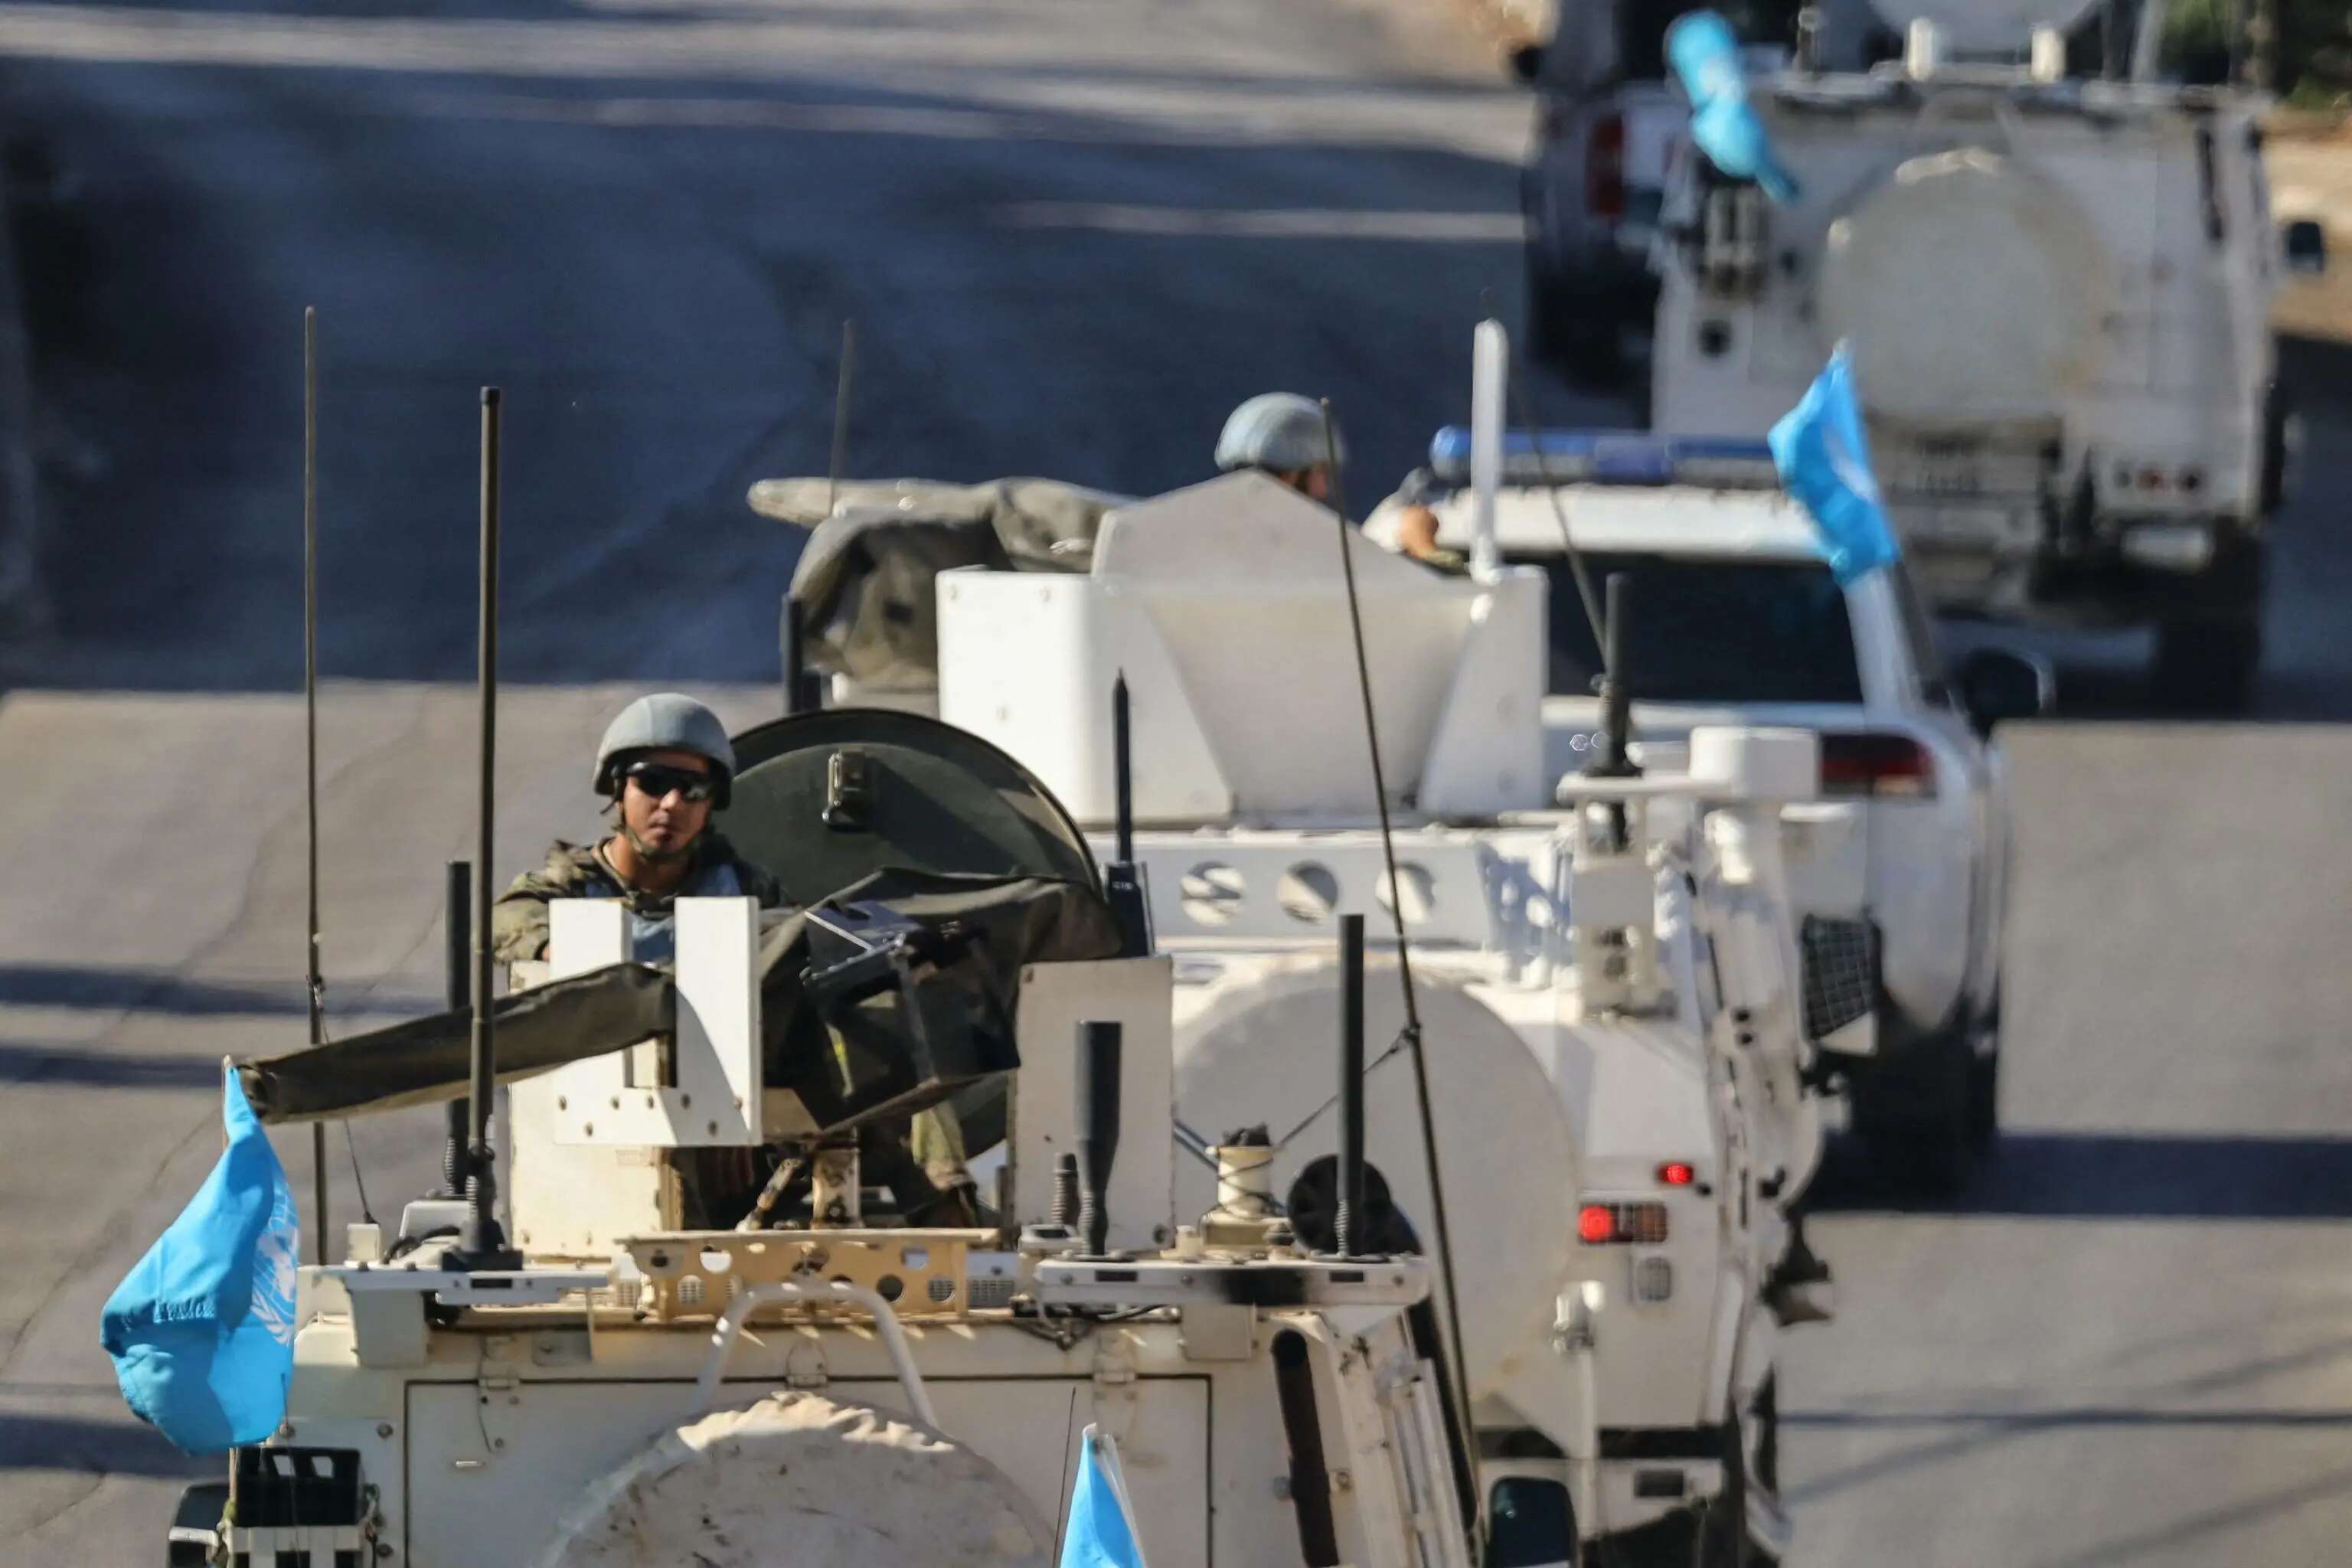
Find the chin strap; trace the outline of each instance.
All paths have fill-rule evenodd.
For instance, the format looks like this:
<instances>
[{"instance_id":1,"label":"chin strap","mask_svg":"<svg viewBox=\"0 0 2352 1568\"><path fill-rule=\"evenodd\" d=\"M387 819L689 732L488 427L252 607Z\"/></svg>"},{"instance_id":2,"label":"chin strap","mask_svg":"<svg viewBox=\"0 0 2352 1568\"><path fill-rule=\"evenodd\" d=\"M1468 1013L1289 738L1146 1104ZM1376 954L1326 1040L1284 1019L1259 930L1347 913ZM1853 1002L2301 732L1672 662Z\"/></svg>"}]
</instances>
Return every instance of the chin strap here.
<instances>
[{"instance_id":1,"label":"chin strap","mask_svg":"<svg viewBox=\"0 0 2352 1568\"><path fill-rule=\"evenodd\" d=\"M657 851L649 847L635 829L624 822L623 834L636 855L648 862L658 865L675 864L690 858L701 841L702 834L698 833L677 848L667 851Z\"/></svg>"}]
</instances>

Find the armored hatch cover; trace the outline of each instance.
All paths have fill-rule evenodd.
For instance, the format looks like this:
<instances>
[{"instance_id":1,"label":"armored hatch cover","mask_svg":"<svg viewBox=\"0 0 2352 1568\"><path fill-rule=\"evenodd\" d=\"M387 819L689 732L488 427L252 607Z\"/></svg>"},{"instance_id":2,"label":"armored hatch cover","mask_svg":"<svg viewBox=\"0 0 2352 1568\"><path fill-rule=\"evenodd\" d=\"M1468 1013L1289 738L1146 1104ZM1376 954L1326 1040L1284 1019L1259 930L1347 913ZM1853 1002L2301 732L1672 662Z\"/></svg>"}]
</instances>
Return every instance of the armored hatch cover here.
<instances>
[{"instance_id":1,"label":"armored hatch cover","mask_svg":"<svg viewBox=\"0 0 2352 1568\"><path fill-rule=\"evenodd\" d=\"M741 853L777 876L793 903L809 904L886 869L948 876L1055 880L1100 892L1092 853L1068 813L1034 774L994 745L963 730L920 715L879 709L836 709L788 717L756 728L734 739L738 767L730 805L715 820Z\"/></svg>"}]
</instances>

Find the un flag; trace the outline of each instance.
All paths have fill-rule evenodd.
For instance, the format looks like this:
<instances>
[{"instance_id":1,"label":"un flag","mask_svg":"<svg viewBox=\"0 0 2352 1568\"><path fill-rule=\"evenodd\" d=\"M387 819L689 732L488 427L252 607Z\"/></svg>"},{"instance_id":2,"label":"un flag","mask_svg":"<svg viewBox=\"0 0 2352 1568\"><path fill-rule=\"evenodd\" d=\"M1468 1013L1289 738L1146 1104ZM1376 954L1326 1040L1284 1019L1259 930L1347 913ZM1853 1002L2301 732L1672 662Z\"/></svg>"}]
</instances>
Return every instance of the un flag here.
<instances>
[{"instance_id":1,"label":"un flag","mask_svg":"<svg viewBox=\"0 0 2352 1568\"><path fill-rule=\"evenodd\" d=\"M1146 1568L1116 1446L1110 1436L1090 1424L1082 1434L1083 1458L1075 1481L1066 1526L1058 1558L1058 1568Z\"/></svg>"},{"instance_id":2,"label":"un flag","mask_svg":"<svg viewBox=\"0 0 2352 1568\"><path fill-rule=\"evenodd\" d=\"M1724 17L1709 10L1680 16L1668 30L1665 46L1669 60L1692 105L1692 139L1718 169L1735 178L1754 180L1772 201L1785 204L1798 195L1798 184L1778 162L1765 129L1748 100L1736 34Z\"/></svg>"},{"instance_id":3,"label":"un flag","mask_svg":"<svg viewBox=\"0 0 2352 1568\"><path fill-rule=\"evenodd\" d=\"M1899 559L1899 548L1885 514L1873 468L1848 347L1842 342L1798 405L1769 430L1768 441L1784 488L1809 510L1827 546L1830 564L1841 585Z\"/></svg>"},{"instance_id":4,"label":"un flag","mask_svg":"<svg viewBox=\"0 0 2352 1568\"><path fill-rule=\"evenodd\" d=\"M121 1391L131 1408L185 1451L203 1453L260 1442L283 1421L292 1368L299 1232L296 1205L287 1177L232 1068L226 1072L224 1119L228 1148L189 1205L131 1269L102 1309L101 1342L114 1363Z\"/></svg>"}]
</instances>

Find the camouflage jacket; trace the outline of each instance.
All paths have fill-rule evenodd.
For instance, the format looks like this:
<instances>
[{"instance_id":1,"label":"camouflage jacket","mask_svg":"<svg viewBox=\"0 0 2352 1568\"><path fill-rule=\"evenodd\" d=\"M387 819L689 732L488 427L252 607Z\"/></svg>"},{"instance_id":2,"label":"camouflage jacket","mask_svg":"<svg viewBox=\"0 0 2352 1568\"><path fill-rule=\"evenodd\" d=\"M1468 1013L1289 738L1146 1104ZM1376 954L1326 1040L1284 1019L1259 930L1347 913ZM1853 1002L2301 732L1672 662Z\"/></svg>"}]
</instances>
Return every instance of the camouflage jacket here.
<instances>
[{"instance_id":1,"label":"camouflage jacket","mask_svg":"<svg viewBox=\"0 0 2352 1568\"><path fill-rule=\"evenodd\" d=\"M674 893L659 898L627 886L604 858L599 842L580 847L559 839L551 846L541 870L519 875L494 903L491 917L492 949L502 964L544 957L550 932L549 902L568 897L623 900L634 916L667 921L677 896L716 891L739 892L755 897L761 908L775 908L784 901L780 885L771 872L740 857L722 836L709 831L698 842L688 876Z\"/></svg>"}]
</instances>

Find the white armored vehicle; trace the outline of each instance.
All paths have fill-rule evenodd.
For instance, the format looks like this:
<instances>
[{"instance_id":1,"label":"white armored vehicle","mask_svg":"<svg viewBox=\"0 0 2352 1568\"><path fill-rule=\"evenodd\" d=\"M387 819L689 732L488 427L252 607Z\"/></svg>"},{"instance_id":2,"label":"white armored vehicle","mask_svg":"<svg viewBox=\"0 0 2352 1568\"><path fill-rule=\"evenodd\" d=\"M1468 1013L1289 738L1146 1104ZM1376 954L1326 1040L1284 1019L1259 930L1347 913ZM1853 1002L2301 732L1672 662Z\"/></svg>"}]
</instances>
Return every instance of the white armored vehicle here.
<instances>
[{"instance_id":1,"label":"white armored vehicle","mask_svg":"<svg viewBox=\"0 0 2352 1568\"><path fill-rule=\"evenodd\" d=\"M1698 729L1677 771L1607 767L1562 778L1547 768L1542 722L1549 584L1532 568L1444 575L1378 548L1324 508L1260 474L1242 473L1109 512L1083 573L953 570L938 575L938 711L1018 756L1139 874L1155 948L1174 963L1178 1190L1194 1203L1276 1202L1306 1239L1327 1236L1335 1202L1333 1096L1315 1043L1335 1033L1346 995L1330 935L1353 912L1380 927L1367 995L1369 1121L1378 1148L1369 1224L1452 1265L1489 1511L1514 1563L1572 1562L1578 1539L1612 1541L1610 1562L1753 1563L1778 1556L1790 1536L1775 1494L1772 1372L1780 1324L1825 1316L1826 1273L1796 1241L1788 1216L1822 1150L1782 863L1782 804L1819 793L1818 744L1806 731ZM1415 1077L1426 1066L1428 1142L1418 1127ZM1375 784L1366 710L1378 716L1380 784Z\"/></svg>"},{"instance_id":2,"label":"white armored vehicle","mask_svg":"<svg viewBox=\"0 0 2352 1568\"><path fill-rule=\"evenodd\" d=\"M790 718L742 737L727 830L740 847L829 890L764 919L748 898L679 900L673 970L630 963L627 914L616 902L556 902L548 965L497 1005L495 1042L476 1041L472 1082L507 1079L508 1257L473 1247L497 1233L458 1202L412 1204L396 1239L355 1225L348 1262L303 1269L289 1410L275 1438L235 1452L230 1483L191 1489L170 1559L324 1568L800 1563L905 1568L1050 1563L1080 1449L1117 1454L1137 1538L1154 1566L1297 1563L1470 1568L1472 1460L1446 1392L1426 1265L1354 1227L1314 1256L1275 1213L1237 1199L1202 1217L1173 1187L1170 959L1127 955L1085 843L1052 795L988 745L926 719L867 710ZM892 1224L859 1179L859 1131L955 1090L1005 1083L1017 1050L1014 1161L999 1188L1003 1230L917 1230ZM465 1011L240 1069L264 1120L296 1121L466 1091ZM1365 1080L1336 1031L1323 1054L1333 1092ZM1369 1146L1397 1165L1384 1121ZM1364 1179L1352 1148L1339 1186Z\"/></svg>"},{"instance_id":3,"label":"white armored vehicle","mask_svg":"<svg viewBox=\"0 0 2352 1568\"><path fill-rule=\"evenodd\" d=\"M1948 4L1948 22L1913 20L1906 58L1862 74L1794 68L1748 82L1748 96L1801 192L1783 205L1689 153L1671 205L1654 367L1653 422L1663 434L1758 437L1799 399L1835 342L1852 341L1878 477L1916 573L1938 609L2043 624L2155 624L2159 692L2189 705L2242 705L2259 662L2265 531L2286 486L2291 430L2267 316L2281 267L2262 162L2261 100L2236 91L2137 79L2069 79L2066 39L2054 28L1996 34L1988 19L2011 8Z\"/></svg>"},{"instance_id":4,"label":"white armored vehicle","mask_svg":"<svg viewBox=\"0 0 2352 1568\"><path fill-rule=\"evenodd\" d=\"M1601 744L1601 649L1580 609L1571 546L1593 577L1623 574L1635 598L1632 742L1645 764L1679 768L1691 730L1701 725L1798 726L1821 735L1823 799L1786 809L1820 843L1790 874L1805 971L1809 1029L1848 1096L1853 1122L1888 1176L1940 1196L1956 1190L1996 1131L2001 948L2010 837L2005 760L1990 735L1996 722L2044 711L2053 682L2045 666L2002 648L1979 648L1948 677L1905 561L1840 584L1820 530L1786 492L1764 442L1662 437L1639 433L1512 430L1503 447L1494 531L1503 560L1541 567L1552 584L1551 662L1543 710L1549 767L1562 773L1589 762ZM1411 496L1433 510L1440 546L1470 551L1478 523L1467 430L1449 427L1433 438L1430 468ZM1843 1051L1841 974L1853 952L1867 953L1871 978L1864 996L1879 1026L1866 1055ZM1392 538L1409 498L1400 494L1375 510L1365 529L1376 541Z\"/></svg>"}]
</instances>

